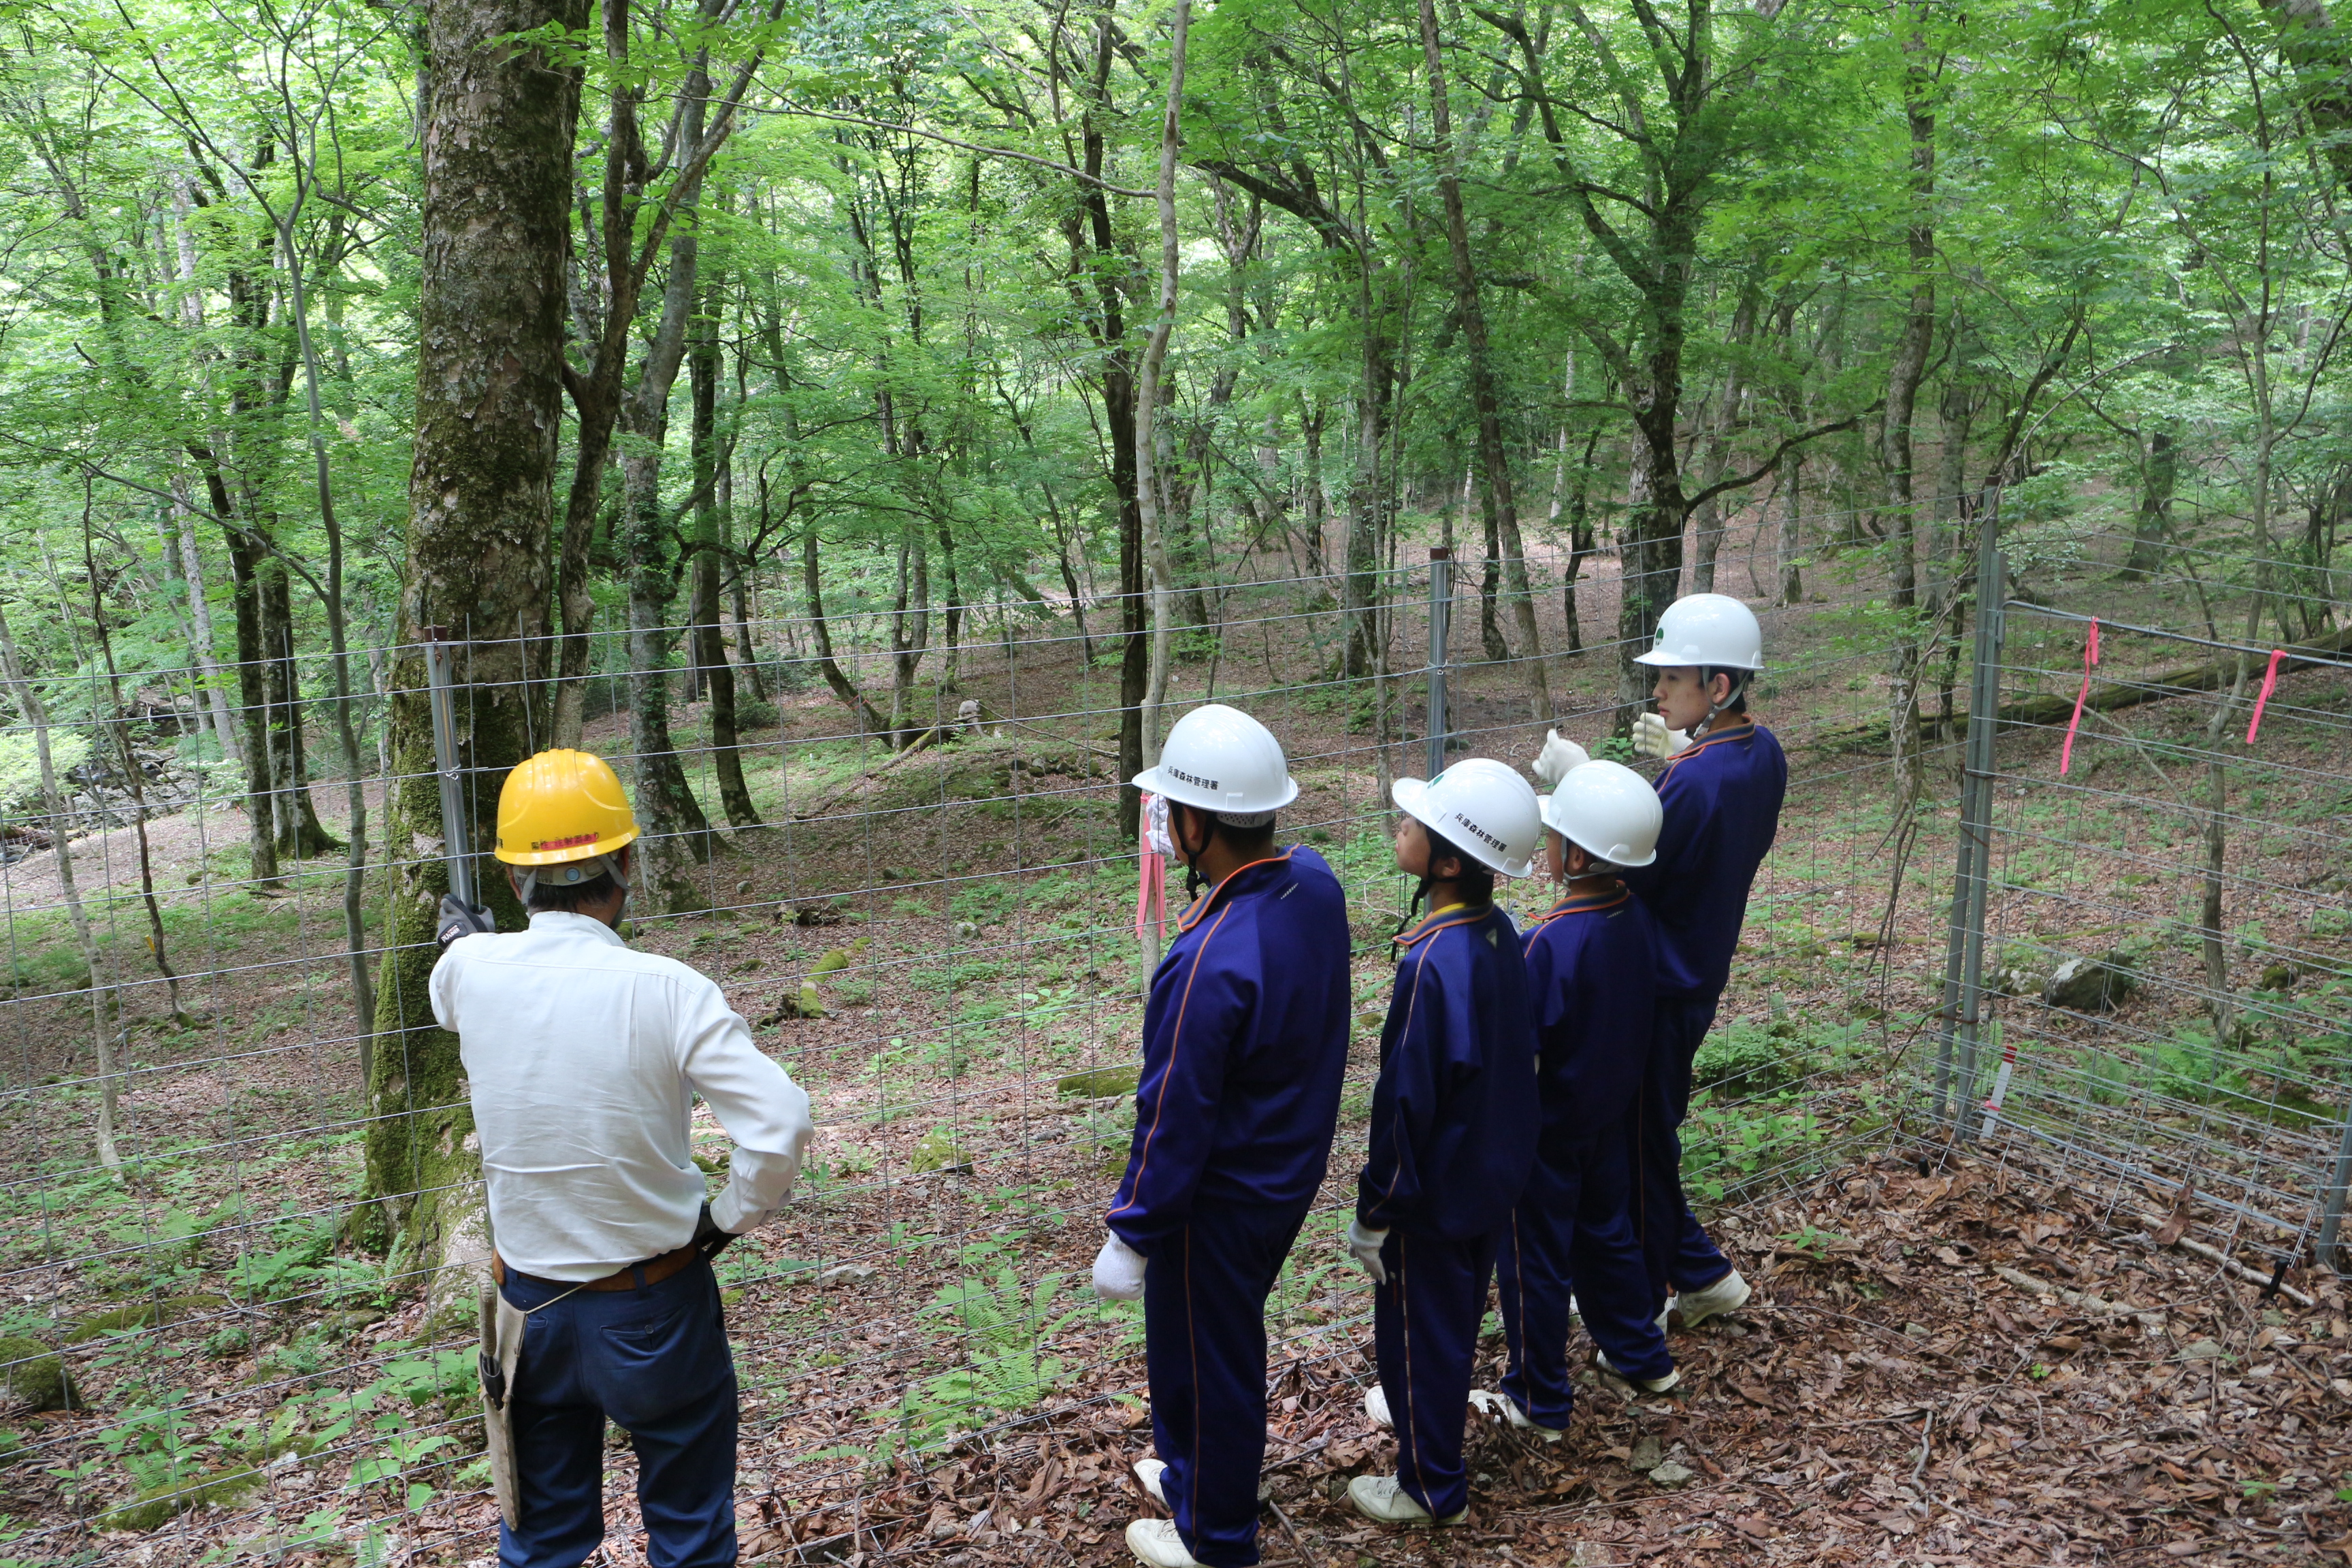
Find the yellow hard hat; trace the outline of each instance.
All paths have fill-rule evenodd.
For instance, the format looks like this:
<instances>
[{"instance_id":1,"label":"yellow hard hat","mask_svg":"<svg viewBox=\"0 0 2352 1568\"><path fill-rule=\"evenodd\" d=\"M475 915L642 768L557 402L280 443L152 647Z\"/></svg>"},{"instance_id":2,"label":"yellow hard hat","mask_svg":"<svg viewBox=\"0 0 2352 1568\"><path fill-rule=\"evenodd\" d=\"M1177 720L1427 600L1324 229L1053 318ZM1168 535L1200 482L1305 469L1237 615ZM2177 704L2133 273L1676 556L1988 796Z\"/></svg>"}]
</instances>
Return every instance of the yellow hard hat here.
<instances>
[{"instance_id":1,"label":"yellow hard hat","mask_svg":"<svg viewBox=\"0 0 2352 1568\"><path fill-rule=\"evenodd\" d=\"M617 774L603 758L580 750L558 749L537 753L512 769L502 788L499 804L497 858L514 865L544 866L591 858L618 850L637 837L637 826Z\"/></svg>"}]
</instances>

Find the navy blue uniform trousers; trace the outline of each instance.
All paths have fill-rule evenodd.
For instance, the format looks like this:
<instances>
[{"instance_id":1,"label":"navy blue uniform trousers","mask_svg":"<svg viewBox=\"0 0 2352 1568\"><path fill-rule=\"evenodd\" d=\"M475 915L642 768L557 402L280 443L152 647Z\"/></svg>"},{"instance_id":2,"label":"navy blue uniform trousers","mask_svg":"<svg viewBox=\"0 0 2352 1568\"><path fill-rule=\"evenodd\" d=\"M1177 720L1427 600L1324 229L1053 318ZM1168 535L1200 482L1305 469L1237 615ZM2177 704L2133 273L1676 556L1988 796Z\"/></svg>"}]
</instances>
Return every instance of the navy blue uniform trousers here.
<instances>
[{"instance_id":1,"label":"navy blue uniform trousers","mask_svg":"<svg viewBox=\"0 0 2352 1568\"><path fill-rule=\"evenodd\" d=\"M1376 1364L1392 1417L1399 1452L1398 1478L1405 1491L1441 1520L1458 1513L1467 1506L1467 1480L1463 1452L1468 1394L1497 1240L1492 1233L1465 1240L1392 1230L1381 1253L1389 1280L1375 1289Z\"/></svg>"},{"instance_id":2,"label":"navy blue uniform trousers","mask_svg":"<svg viewBox=\"0 0 2352 1568\"><path fill-rule=\"evenodd\" d=\"M1155 1448L1167 1468L1161 1486L1182 1542L1196 1561L1212 1568L1245 1568L1257 1563L1258 1486L1266 1427L1266 1352L1264 1307L1312 1199L1297 1205L1256 1205L1216 1202L1200 1205L1181 1226L1153 1243L1145 1277L1146 1353Z\"/></svg>"},{"instance_id":3,"label":"navy blue uniform trousers","mask_svg":"<svg viewBox=\"0 0 2352 1568\"><path fill-rule=\"evenodd\" d=\"M1679 1128L1687 1114L1695 1055L1716 1014L1717 1003L1661 996L1656 1005L1652 1047L1642 1088L1633 1164L1636 1168L1636 1223L1651 1284L1653 1315L1664 1309L1672 1292L1712 1285L1731 1272L1732 1265L1699 1225L1685 1201L1681 1181Z\"/></svg>"},{"instance_id":4,"label":"navy blue uniform trousers","mask_svg":"<svg viewBox=\"0 0 2352 1568\"><path fill-rule=\"evenodd\" d=\"M1618 1371L1634 1378L1664 1377L1673 1367L1672 1357L1655 1323L1648 1274L1631 1212L1633 1184L1625 1131L1620 1125L1540 1149L1527 1187L1496 1250L1496 1262L1502 1321L1511 1356L1502 1389L1536 1425L1559 1430L1573 1415L1573 1390L1568 1356L1570 1294L1575 1293L1590 1336Z\"/></svg>"},{"instance_id":5,"label":"navy blue uniform trousers","mask_svg":"<svg viewBox=\"0 0 2352 1568\"><path fill-rule=\"evenodd\" d=\"M710 1568L738 1561L733 1499L738 1422L737 1385L716 1281L709 1264L698 1262L655 1284L631 1291L565 1293L567 1285L509 1273L502 1291L509 1304L530 1313L509 1407L515 1444L522 1527L499 1529L500 1568L577 1568L604 1540L602 1458L607 1416L629 1433L639 1462L638 1493L652 1568Z\"/></svg>"}]
</instances>

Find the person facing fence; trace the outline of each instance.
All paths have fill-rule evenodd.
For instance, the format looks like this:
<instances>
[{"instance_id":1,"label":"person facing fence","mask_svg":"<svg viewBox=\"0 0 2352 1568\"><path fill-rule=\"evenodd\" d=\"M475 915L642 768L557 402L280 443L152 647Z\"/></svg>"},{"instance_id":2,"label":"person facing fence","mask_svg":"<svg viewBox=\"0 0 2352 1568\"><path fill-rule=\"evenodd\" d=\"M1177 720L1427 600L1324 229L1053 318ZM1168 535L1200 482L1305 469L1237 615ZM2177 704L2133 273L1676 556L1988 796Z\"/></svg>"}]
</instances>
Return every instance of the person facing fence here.
<instances>
[{"instance_id":1,"label":"person facing fence","mask_svg":"<svg viewBox=\"0 0 2352 1568\"><path fill-rule=\"evenodd\" d=\"M1763 665L1760 627L1747 605L1727 595L1697 593L1676 601L1662 616L1654 647L1636 659L1657 669L1655 714L1642 714L1634 728L1635 749L1668 761L1655 785L1664 817L1654 861L1624 868L1622 878L1657 925L1657 1001L1636 1137L1636 1213L1660 1325L1677 1313L1686 1328L1744 1304L1750 1289L1689 1210L1681 1184L1679 1129L1687 1113L1695 1056L1716 1016L1740 932L1754 876L1775 837L1786 790L1788 765L1778 739L1747 712L1747 686Z\"/></svg>"},{"instance_id":2,"label":"person facing fence","mask_svg":"<svg viewBox=\"0 0 2352 1568\"><path fill-rule=\"evenodd\" d=\"M492 933L485 914L445 900L441 954L430 982L436 1020L458 1035L487 1181L497 1292L485 1298L484 1398L501 1513L499 1555L503 1568L573 1568L603 1540L602 1455L607 1416L632 1436L650 1560L672 1568L735 1563L736 1379L710 1259L730 1238L766 1223L784 1207L813 1131L808 1097L755 1043L714 982L676 959L632 952L618 932L637 828L617 778L600 757L562 750L539 753L512 770L500 793L497 850L531 922L525 932ZM727 1186L709 1202L690 1144L690 1106L698 1093L734 1142Z\"/></svg>"},{"instance_id":3,"label":"person facing fence","mask_svg":"<svg viewBox=\"0 0 2352 1568\"><path fill-rule=\"evenodd\" d=\"M1519 935L1492 898L1495 876L1528 876L1541 834L1538 798L1505 763L1476 757L1460 762L1433 780L1398 779L1392 795L1402 815L1394 847L1398 868L1419 879L1414 908L1426 897L1431 913L1395 939L1399 956L1348 1249L1376 1283L1374 1330L1380 1384L1366 1395L1367 1415L1397 1432L1398 1473L1358 1477L1348 1496L1359 1512L1379 1522L1423 1527L1460 1523L1467 1510L1468 1477L1462 1449L1472 1372L1497 1244L1528 1177L1538 1131L1534 1044Z\"/></svg>"},{"instance_id":4,"label":"person facing fence","mask_svg":"<svg viewBox=\"0 0 2352 1568\"><path fill-rule=\"evenodd\" d=\"M1155 1458L1137 1462L1137 1478L1173 1517L1131 1521L1126 1543L1150 1568L1244 1568L1257 1562L1258 1481L1266 1429L1265 1303L1325 1174L1346 1065L1350 945L1344 894L1329 866L1310 848L1273 847L1274 816L1298 795L1278 742L1255 718L1212 703L1191 711L1171 729L1159 763L1132 782L1169 800L1169 835L1195 880L1211 886L1177 921L1178 933L1151 979L1129 1163L1106 1219L1109 1233L1094 1267L1095 1289L1108 1299L1143 1300Z\"/></svg>"},{"instance_id":5,"label":"person facing fence","mask_svg":"<svg viewBox=\"0 0 2352 1568\"><path fill-rule=\"evenodd\" d=\"M1651 1392L1665 1392L1679 1380L1659 1327L1633 1213L1629 1131L1648 1058L1654 1008L1655 935L1647 910L1626 889L1619 870L1653 862L1663 814L1653 787L1632 769L1603 760L1569 769L1543 803L1549 864L1562 895L1527 933L1525 957L1538 1051L1541 1129L1529 1180L1497 1250L1496 1270L1509 1364L1499 1392L1475 1391L1472 1402L1547 1441L1557 1441L1575 1407L1567 1349L1572 1289L1601 1366Z\"/></svg>"}]
</instances>

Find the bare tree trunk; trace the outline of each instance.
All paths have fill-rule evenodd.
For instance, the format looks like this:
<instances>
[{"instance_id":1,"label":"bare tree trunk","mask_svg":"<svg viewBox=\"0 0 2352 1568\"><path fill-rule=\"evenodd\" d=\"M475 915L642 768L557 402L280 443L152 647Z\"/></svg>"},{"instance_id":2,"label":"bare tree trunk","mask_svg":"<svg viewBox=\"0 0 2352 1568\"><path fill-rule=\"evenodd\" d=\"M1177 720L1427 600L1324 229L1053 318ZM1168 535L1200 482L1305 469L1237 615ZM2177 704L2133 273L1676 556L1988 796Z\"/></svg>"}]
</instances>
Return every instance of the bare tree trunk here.
<instances>
[{"instance_id":1,"label":"bare tree trunk","mask_svg":"<svg viewBox=\"0 0 2352 1568\"><path fill-rule=\"evenodd\" d=\"M2132 543L2116 580L2129 582L2143 581L2151 575L2161 560L2169 531L2171 510L2179 467L2178 453L2173 431L2168 421L2151 432L2142 464L2142 494L2136 517Z\"/></svg>"},{"instance_id":2,"label":"bare tree trunk","mask_svg":"<svg viewBox=\"0 0 2352 1568\"><path fill-rule=\"evenodd\" d=\"M717 397L720 369L719 320L726 300L723 273L715 270L703 289L703 307L693 323L689 366L693 479L698 549L694 561L690 646L708 683L713 761L723 810L730 825L740 832L762 826L751 802L742 768L738 735L734 674L725 652L721 624L722 522L719 504L719 476L732 454L722 451L717 422Z\"/></svg>"},{"instance_id":3,"label":"bare tree trunk","mask_svg":"<svg viewBox=\"0 0 2352 1568\"><path fill-rule=\"evenodd\" d=\"M1930 95L1935 75L1927 61L1922 0L1911 0L1911 31L1906 41L1905 98L1910 139L1910 220L1907 236L1912 288L1909 307L1890 367L1880 454L1885 472L1892 608L1907 612L1916 605L1913 430L1916 398L1935 332L1935 258L1933 216L1936 121ZM1890 689L1889 730L1893 768L1901 809L1907 810L1923 785L1918 723L1919 679L1929 626L1914 619L1899 637Z\"/></svg>"},{"instance_id":4,"label":"bare tree trunk","mask_svg":"<svg viewBox=\"0 0 2352 1568\"><path fill-rule=\"evenodd\" d=\"M113 1049L120 1007L112 986L100 984L100 957L88 913L79 891L71 855L71 825L55 773L47 710L26 671L4 610L0 612L0 669L16 691L26 722L33 730L43 807L54 839L60 886L85 968L100 1090L95 1150L103 1168L119 1173L122 1163L116 1139L119 1107L120 1073Z\"/></svg>"},{"instance_id":5,"label":"bare tree trunk","mask_svg":"<svg viewBox=\"0 0 2352 1568\"><path fill-rule=\"evenodd\" d=\"M1801 454L1794 455L1786 466L1786 494L1779 529L1777 546L1778 583L1777 604L1785 606L1802 603L1804 592L1801 574L1802 536L1802 484L1804 459Z\"/></svg>"},{"instance_id":6,"label":"bare tree trunk","mask_svg":"<svg viewBox=\"0 0 2352 1568\"><path fill-rule=\"evenodd\" d=\"M1708 420L1701 465L1700 489L1703 493L1721 480L1729 459L1731 440L1747 392L1743 358L1753 339L1762 300L1759 280L1751 274L1742 284L1727 341L1732 351L1720 399ZM1714 592L1716 584L1716 569L1726 527L1722 510L1712 496L1693 510L1693 592Z\"/></svg>"},{"instance_id":7,"label":"bare tree trunk","mask_svg":"<svg viewBox=\"0 0 2352 1568\"><path fill-rule=\"evenodd\" d=\"M802 541L804 589L812 633L817 648L816 661L822 675L835 696L849 709L866 733L888 734L891 725L841 669L835 658L829 623L823 601L819 561L819 542L814 527L804 529Z\"/></svg>"},{"instance_id":8,"label":"bare tree trunk","mask_svg":"<svg viewBox=\"0 0 2352 1568\"><path fill-rule=\"evenodd\" d=\"M432 86L421 140L424 177L415 428L395 688L388 718L397 788L390 805L395 883L381 982L367 1142L368 1188L376 1226L396 1226L408 1263L434 1279L429 1299L436 1316L471 1318L490 1246L457 1039L434 1025L428 991L438 898L448 890L422 641L426 626L475 626L488 635L459 665L458 741L474 843L494 844L499 788L550 717L525 708L545 683L526 684L520 649L547 637L556 457L564 384L567 226L581 70L518 38L580 29L589 20L587 0L429 0L425 47ZM524 919L505 878L483 878L482 891L499 921L512 930Z\"/></svg>"},{"instance_id":9,"label":"bare tree trunk","mask_svg":"<svg viewBox=\"0 0 2352 1568\"><path fill-rule=\"evenodd\" d=\"M1516 628L1528 679L1532 718L1541 722L1553 717L1548 676L1528 574L1512 477L1501 431L1499 402L1491 363L1486 326L1455 165L1460 155L1454 140L1433 0L1419 0L1420 26L1435 132L1443 158L1439 184L1453 263L1454 293L1464 329L1484 482L1480 492L1485 529L1489 538L1499 540Z\"/></svg>"},{"instance_id":10,"label":"bare tree trunk","mask_svg":"<svg viewBox=\"0 0 2352 1568\"><path fill-rule=\"evenodd\" d=\"M1159 468L1155 437L1162 370L1176 316L1180 274L1180 235L1173 193L1180 143L1179 117L1186 65L1191 0L1178 0L1173 16L1170 73L1160 132L1156 195L1160 242L1159 301L1139 364L1134 429L1139 529L1150 584L1150 647L1141 719L1142 762L1148 767L1158 763L1162 738L1161 716L1168 688L1173 582L1160 512Z\"/></svg>"},{"instance_id":11,"label":"bare tree trunk","mask_svg":"<svg viewBox=\"0 0 2352 1568\"><path fill-rule=\"evenodd\" d=\"M226 691L225 678L214 652L214 633L197 544L193 507L184 479L175 476L171 485L175 498L173 511L178 525L176 542L188 598L194 655L205 694L207 716L226 761L242 763L242 752Z\"/></svg>"}]
</instances>

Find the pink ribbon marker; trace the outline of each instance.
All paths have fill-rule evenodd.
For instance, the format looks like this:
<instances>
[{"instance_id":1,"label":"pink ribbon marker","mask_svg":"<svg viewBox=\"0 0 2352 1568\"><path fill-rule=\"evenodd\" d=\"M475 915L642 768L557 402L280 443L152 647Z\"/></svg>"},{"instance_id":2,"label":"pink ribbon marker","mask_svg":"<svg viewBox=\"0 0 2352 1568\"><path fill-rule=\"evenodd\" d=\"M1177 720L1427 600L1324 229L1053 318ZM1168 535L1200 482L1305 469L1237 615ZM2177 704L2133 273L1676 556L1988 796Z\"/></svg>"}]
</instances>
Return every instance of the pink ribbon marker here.
<instances>
[{"instance_id":1,"label":"pink ribbon marker","mask_svg":"<svg viewBox=\"0 0 2352 1568\"><path fill-rule=\"evenodd\" d=\"M2100 660L2098 621L2094 616L2090 621L2084 653L2084 677L2062 748L2060 776L2066 776L2071 764L2071 752L2082 717L2092 679L2092 671Z\"/></svg>"},{"instance_id":2,"label":"pink ribbon marker","mask_svg":"<svg viewBox=\"0 0 2352 1568\"><path fill-rule=\"evenodd\" d=\"M1147 933L1163 934L1166 922L1166 863L1160 845L1155 843L1155 817L1164 823L1156 796L1146 795L1140 815L1141 822L1138 897L1135 916L1135 930L1139 940L1146 939Z\"/></svg>"},{"instance_id":3,"label":"pink ribbon marker","mask_svg":"<svg viewBox=\"0 0 2352 1568\"><path fill-rule=\"evenodd\" d=\"M2266 702L2274 691L2280 665L2284 656L2283 650L2274 648L2270 655L2265 675L2255 703L2245 739L2247 744L2251 745L2254 743Z\"/></svg>"}]
</instances>

